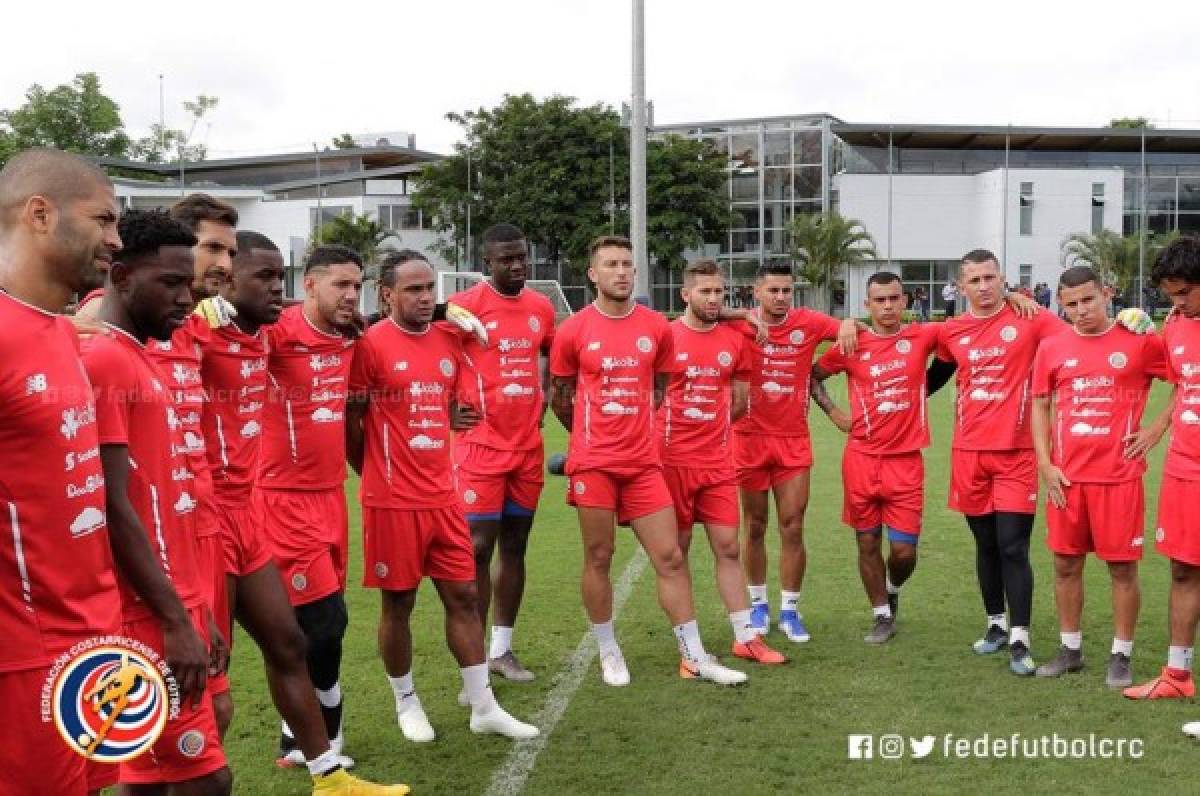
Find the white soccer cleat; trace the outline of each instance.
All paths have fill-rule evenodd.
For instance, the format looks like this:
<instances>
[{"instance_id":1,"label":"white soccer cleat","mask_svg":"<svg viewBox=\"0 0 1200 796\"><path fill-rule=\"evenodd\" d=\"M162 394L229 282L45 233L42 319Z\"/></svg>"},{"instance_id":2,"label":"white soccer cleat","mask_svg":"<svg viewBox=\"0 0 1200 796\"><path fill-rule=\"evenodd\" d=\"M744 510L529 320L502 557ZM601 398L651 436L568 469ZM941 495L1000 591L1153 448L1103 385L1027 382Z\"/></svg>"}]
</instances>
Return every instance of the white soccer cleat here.
<instances>
[{"instance_id":1,"label":"white soccer cleat","mask_svg":"<svg viewBox=\"0 0 1200 796\"><path fill-rule=\"evenodd\" d=\"M689 679L704 679L719 685L731 686L746 683L749 677L743 672L722 665L715 657L710 655L704 661L682 661L681 666L681 675Z\"/></svg>"},{"instance_id":2,"label":"white soccer cleat","mask_svg":"<svg viewBox=\"0 0 1200 796\"><path fill-rule=\"evenodd\" d=\"M1190 737L1200 739L1200 721L1186 722L1182 727L1182 732Z\"/></svg>"},{"instance_id":3,"label":"white soccer cleat","mask_svg":"<svg viewBox=\"0 0 1200 796\"><path fill-rule=\"evenodd\" d=\"M344 753L344 737L341 732L334 738L330 739L330 745L336 756L339 764L342 768L348 770L355 767L356 763L353 759Z\"/></svg>"},{"instance_id":4,"label":"white soccer cleat","mask_svg":"<svg viewBox=\"0 0 1200 796\"><path fill-rule=\"evenodd\" d=\"M414 743L427 743L435 740L436 735L417 697L414 695L410 698L405 700L405 706L402 711L398 709L397 714L398 723L405 738Z\"/></svg>"},{"instance_id":5,"label":"white soccer cleat","mask_svg":"<svg viewBox=\"0 0 1200 796\"><path fill-rule=\"evenodd\" d=\"M600 663L603 681L609 686L620 687L629 685L631 679L629 671L622 654L618 649L601 653Z\"/></svg>"},{"instance_id":6,"label":"white soccer cleat","mask_svg":"<svg viewBox=\"0 0 1200 796\"><path fill-rule=\"evenodd\" d=\"M509 714L498 704L494 704L492 708L486 713L472 712L469 725L472 732L478 734L498 734L514 740L526 740L534 738L540 734L537 727L520 721Z\"/></svg>"}]
</instances>

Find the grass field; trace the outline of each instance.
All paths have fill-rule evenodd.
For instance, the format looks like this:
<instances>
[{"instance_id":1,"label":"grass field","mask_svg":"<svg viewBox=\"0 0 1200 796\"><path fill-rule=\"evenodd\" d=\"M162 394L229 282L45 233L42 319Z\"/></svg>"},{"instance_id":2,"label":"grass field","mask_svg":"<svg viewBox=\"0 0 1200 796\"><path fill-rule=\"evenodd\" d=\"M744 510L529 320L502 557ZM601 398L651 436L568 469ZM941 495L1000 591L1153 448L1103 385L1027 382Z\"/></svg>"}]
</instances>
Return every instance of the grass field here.
<instances>
[{"instance_id":1,"label":"grass field","mask_svg":"<svg viewBox=\"0 0 1200 796\"><path fill-rule=\"evenodd\" d=\"M871 616L858 578L851 536L840 523L840 435L820 415L813 418L816 465L806 531L810 560L801 605L814 639L806 645L790 645L775 632L770 640L794 659L787 667L751 668L749 686L727 690L678 680L676 645L656 602L649 568L640 576L616 626L634 681L623 690L603 686L594 660L525 782L525 793L754 794L811 790L931 794L996 790L1071 793L1178 790L1183 782L1194 781L1198 749L1178 731L1182 722L1200 717L1195 704L1133 703L1102 685L1111 636L1107 578L1101 566L1089 561L1084 628L1086 671L1054 682L1014 677L1007 672L1007 656L976 657L969 646L983 629L970 535L960 517L946 510L952 388L932 401L934 444L927 454L926 521L916 573L903 592L898 637L880 649L862 643ZM376 652L377 596L358 586L361 568L354 485L347 485L351 500L351 620L343 673L347 710L347 749L366 776L410 783L417 793L483 793L516 745L498 738L473 736L455 698L461 682L443 640L440 606L431 588L423 588L414 620L416 685L439 738L422 747L404 741L395 723L392 696ZM540 676L531 684L494 683L501 703L521 719L535 719L587 628L578 593L580 546L574 516L563 503L564 479L549 476L529 553L529 581L516 641L522 660ZM239 794L304 794L308 777L272 766L279 723L266 695L258 652L243 634L237 641L233 677L237 714L227 742ZM1142 759L960 759L943 756L944 734L957 738L1038 736L1136 738L1145 741ZM1133 657L1138 681L1156 674L1165 657L1168 562L1150 550L1143 566L1143 609ZM707 647L728 660L731 632L715 591L709 550L699 539L692 549L698 613ZM1052 656L1058 644L1050 563L1040 514L1033 545L1036 580L1033 646L1038 663ZM937 736L933 753L924 760L848 760L848 733ZM1164 444L1154 453L1147 484L1148 546L1153 542L1153 515ZM624 531L613 571L615 581L637 545ZM546 450L565 450L565 436L555 423ZM1158 388L1149 411L1160 409L1165 392ZM778 583L771 577L771 601L777 607Z\"/></svg>"}]
</instances>

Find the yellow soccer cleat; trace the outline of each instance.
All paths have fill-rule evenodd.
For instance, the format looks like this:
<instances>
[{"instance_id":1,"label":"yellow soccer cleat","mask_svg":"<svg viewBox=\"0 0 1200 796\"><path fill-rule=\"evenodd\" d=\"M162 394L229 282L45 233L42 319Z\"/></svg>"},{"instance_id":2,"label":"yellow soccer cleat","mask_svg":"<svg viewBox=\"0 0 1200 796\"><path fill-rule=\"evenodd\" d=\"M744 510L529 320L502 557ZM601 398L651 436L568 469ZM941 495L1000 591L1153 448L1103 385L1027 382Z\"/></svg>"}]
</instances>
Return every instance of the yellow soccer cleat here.
<instances>
[{"instance_id":1,"label":"yellow soccer cleat","mask_svg":"<svg viewBox=\"0 0 1200 796\"><path fill-rule=\"evenodd\" d=\"M351 775L344 770L339 768L325 775L313 775L313 796L405 796L411 792L409 786L403 784L389 785L380 785L363 780Z\"/></svg>"}]
</instances>

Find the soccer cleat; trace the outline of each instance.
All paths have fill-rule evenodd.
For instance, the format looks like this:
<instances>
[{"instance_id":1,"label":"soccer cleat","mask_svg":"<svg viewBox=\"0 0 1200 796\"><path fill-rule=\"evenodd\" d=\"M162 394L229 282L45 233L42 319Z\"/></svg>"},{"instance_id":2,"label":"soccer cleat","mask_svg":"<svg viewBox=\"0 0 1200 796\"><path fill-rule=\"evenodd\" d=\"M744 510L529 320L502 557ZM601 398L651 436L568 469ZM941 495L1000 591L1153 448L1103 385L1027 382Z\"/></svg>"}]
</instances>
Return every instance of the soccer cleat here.
<instances>
[{"instance_id":1,"label":"soccer cleat","mask_svg":"<svg viewBox=\"0 0 1200 796\"><path fill-rule=\"evenodd\" d=\"M1184 724L1181 729L1183 733L1193 738L1200 739L1200 721L1192 721Z\"/></svg>"},{"instance_id":2,"label":"soccer cleat","mask_svg":"<svg viewBox=\"0 0 1200 796\"><path fill-rule=\"evenodd\" d=\"M360 779L339 768L323 775L313 775L313 796L406 796L411 792L409 786L403 784L389 785L381 785Z\"/></svg>"},{"instance_id":3,"label":"soccer cleat","mask_svg":"<svg viewBox=\"0 0 1200 796\"><path fill-rule=\"evenodd\" d=\"M888 604L893 618L898 617L899 592L889 592L887 595Z\"/></svg>"},{"instance_id":4,"label":"soccer cleat","mask_svg":"<svg viewBox=\"0 0 1200 796\"><path fill-rule=\"evenodd\" d=\"M1012 644L1010 648L1010 662L1009 667L1011 672L1016 675L1025 677L1034 675L1037 669L1036 665L1027 646L1023 642L1017 641Z\"/></svg>"},{"instance_id":5,"label":"soccer cleat","mask_svg":"<svg viewBox=\"0 0 1200 796\"><path fill-rule=\"evenodd\" d=\"M618 648L613 650L601 653L600 662L603 680L607 685L616 687L627 686L630 682L630 674L622 654Z\"/></svg>"},{"instance_id":6,"label":"soccer cleat","mask_svg":"<svg viewBox=\"0 0 1200 796\"><path fill-rule=\"evenodd\" d=\"M991 625L987 630L984 637L975 641L972 646L975 653L982 655L988 655L993 654L1004 648L1008 643L1008 633L996 625Z\"/></svg>"},{"instance_id":7,"label":"soccer cleat","mask_svg":"<svg viewBox=\"0 0 1200 796\"><path fill-rule=\"evenodd\" d=\"M1084 661L1081 649L1075 650L1061 645L1058 655L1050 661L1037 667L1035 673L1038 678L1057 678L1066 673L1073 673L1081 671L1084 667Z\"/></svg>"},{"instance_id":8,"label":"soccer cleat","mask_svg":"<svg viewBox=\"0 0 1200 796\"><path fill-rule=\"evenodd\" d=\"M1133 682L1131 663L1130 658L1122 653L1112 653L1110 657L1106 675L1105 684L1110 688L1123 688L1132 686Z\"/></svg>"},{"instance_id":9,"label":"soccer cleat","mask_svg":"<svg viewBox=\"0 0 1200 796\"><path fill-rule=\"evenodd\" d=\"M769 647L760 637L757 636L750 641L743 643L735 641L732 648L733 655L740 658L767 665L779 665L787 662L787 658L782 654Z\"/></svg>"},{"instance_id":10,"label":"soccer cleat","mask_svg":"<svg viewBox=\"0 0 1200 796\"><path fill-rule=\"evenodd\" d=\"M801 615L795 611L781 611L779 615L779 620L778 627L785 635L789 641L800 643L808 642L810 639L810 635L804 623Z\"/></svg>"},{"instance_id":11,"label":"soccer cleat","mask_svg":"<svg viewBox=\"0 0 1200 796\"><path fill-rule=\"evenodd\" d=\"M436 735L417 696L414 694L404 700L405 705L403 710L397 709L397 718L399 726L405 738L414 743L426 743L435 740Z\"/></svg>"},{"instance_id":12,"label":"soccer cleat","mask_svg":"<svg viewBox=\"0 0 1200 796\"><path fill-rule=\"evenodd\" d=\"M281 749L275 761L275 765L280 768L297 768L305 766L306 760L302 751L297 748L286 750Z\"/></svg>"},{"instance_id":13,"label":"soccer cleat","mask_svg":"<svg viewBox=\"0 0 1200 796\"><path fill-rule=\"evenodd\" d=\"M753 603L751 607L750 625L752 630L759 636L764 636L768 635L771 621L769 604L765 602L760 603Z\"/></svg>"},{"instance_id":14,"label":"soccer cleat","mask_svg":"<svg viewBox=\"0 0 1200 796\"><path fill-rule=\"evenodd\" d=\"M1122 693L1127 698L1138 700L1175 699L1192 698L1195 694L1195 685L1193 680L1190 676L1186 679L1181 679L1174 676L1164 668L1160 676L1145 684L1124 689Z\"/></svg>"},{"instance_id":15,"label":"soccer cleat","mask_svg":"<svg viewBox=\"0 0 1200 796\"><path fill-rule=\"evenodd\" d=\"M864 638L865 643L877 645L885 643L895 636L897 631L894 617L886 616L876 616L874 622L872 629Z\"/></svg>"},{"instance_id":16,"label":"soccer cleat","mask_svg":"<svg viewBox=\"0 0 1200 796\"><path fill-rule=\"evenodd\" d=\"M749 679L745 673L724 666L717 661L715 657L710 655L703 661L680 660L680 675L685 679L707 680L715 684L729 686L743 684Z\"/></svg>"},{"instance_id":17,"label":"soccer cleat","mask_svg":"<svg viewBox=\"0 0 1200 796\"><path fill-rule=\"evenodd\" d=\"M513 652L509 650L499 657L489 659L488 663L489 671L493 673L498 674L508 680L518 682L528 682L535 679L534 673L523 667Z\"/></svg>"},{"instance_id":18,"label":"soccer cleat","mask_svg":"<svg viewBox=\"0 0 1200 796\"><path fill-rule=\"evenodd\" d=\"M514 740L526 740L539 736L539 731L537 727L520 721L509 714L496 703L487 713L472 712L469 725L472 732L478 734L499 734Z\"/></svg>"}]
</instances>

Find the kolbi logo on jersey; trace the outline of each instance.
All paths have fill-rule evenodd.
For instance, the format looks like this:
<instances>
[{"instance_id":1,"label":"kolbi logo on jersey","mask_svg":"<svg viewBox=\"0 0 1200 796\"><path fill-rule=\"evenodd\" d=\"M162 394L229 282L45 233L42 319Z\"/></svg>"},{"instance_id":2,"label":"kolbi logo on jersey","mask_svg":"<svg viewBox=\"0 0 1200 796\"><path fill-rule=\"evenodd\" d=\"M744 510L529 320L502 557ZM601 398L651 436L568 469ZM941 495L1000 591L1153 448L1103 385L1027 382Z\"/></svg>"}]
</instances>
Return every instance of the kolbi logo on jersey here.
<instances>
[{"instance_id":1,"label":"kolbi logo on jersey","mask_svg":"<svg viewBox=\"0 0 1200 796\"><path fill-rule=\"evenodd\" d=\"M1112 378L1107 376L1099 376L1095 377L1079 377L1072 379L1072 389L1077 392L1081 392L1091 389L1100 389L1114 386L1116 381Z\"/></svg>"},{"instance_id":2,"label":"kolbi logo on jersey","mask_svg":"<svg viewBox=\"0 0 1200 796\"><path fill-rule=\"evenodd\" d=\"M318 354L313 354L309 360L310 369L315 372L320 372L328 368L332 368L340 366L343 362L339 354L332 354L325 356Z\"/></svg>"},{"instance_id":3,"label":"kolbi logo on jersey","mask_svg":"<svg viewBox=\"0 0 1200 796\"><path fill-rule=\"evenodd\" d=\"M25 383L25 396L44 393L48 390L48 383L46 373L37 373L27 377Z\"/></svg>"},{"instance_id":4,"label":"kolbi logo on jersey","mask_svg":"<svg viewBox=\"0 0 1200 796\"><path fill-rule=\"evenodd\" d=\"M989 348L977 349L971 349L968 353L967 359L972 362L977 362L987 358L1001 357L1006 353L1007 349L1002 346L994 346Z\"/></svg>"},{"instance_id":5,"label":"kolbi logo on jersey","mask_svg":"<svg viewBox=\"0 0 1200 796\"><path fill-rule=\"evenodd\" d=\"M499 351L505 353L520 350L527 350L533 347L531 341L527 338L502 338L497 341L496 347Z\"/></svg>"},{"instance_id":6,"label":"kolbi logo on jersey","mask_svg":"<svg viewBox=\"0 0 1200 796\"><path fill-rule=\"evenodd\" d=\"M56 660L42 686L41 701L41 721L54 724L65 744L87 760L110 764L132 760L150 749L161 735L167 720L179 715L179 689L164 661L149 647L137 641L117 636L102 636L78 643Z\"/></svg>"},{"instance_id":7,"label":"kolbi logo on jersey","mask_svg":"<svg viewBox=\"0 0 1200 796\"><path fill-rule=\"evenodd\" d=\"M80 408L69 408L62 411L62 423L59 430L66 440L74 440L81 429L96 422L96 411L95 406L90 404Z\"/></svg>"},{"instance_id":8,"label":"kolbi logo on jersey","mask_svg":"<svg viewBox=\"0 0 1200 796\"><path fill-rule=\"evenodd\" d=\"M240 372L243 380L248 379L254 374L260 372L265 372L267 363L265 358L260 358L253 360L246 360L241 363Z\"/></svg>"},{"instance_id":9,"label":"kolbi logo on jersey","mask_svg":"<svg viewBox=\"0 0 1200 796\"><path fill-rule=\"evenodd\" d=\"M897 359L883 364L873 365L869 368L869 373L872 378L878 378L885 374L893 371L902 370L905 366L905 361Z\"/></svg>"},{"instance_id":10,"label":"kolbi logo on jersey","mask_svg":"<svg viewBox=\"0 0 1200 796\"><path fill-rule=\"evenodd\" d=\"M640 362L638 358L633 356L619 357L609 357L607 356L602 358L601 363L602 370L613 370L619 368L633 368L638 366Z\"/></svg>"}]
</instances>

